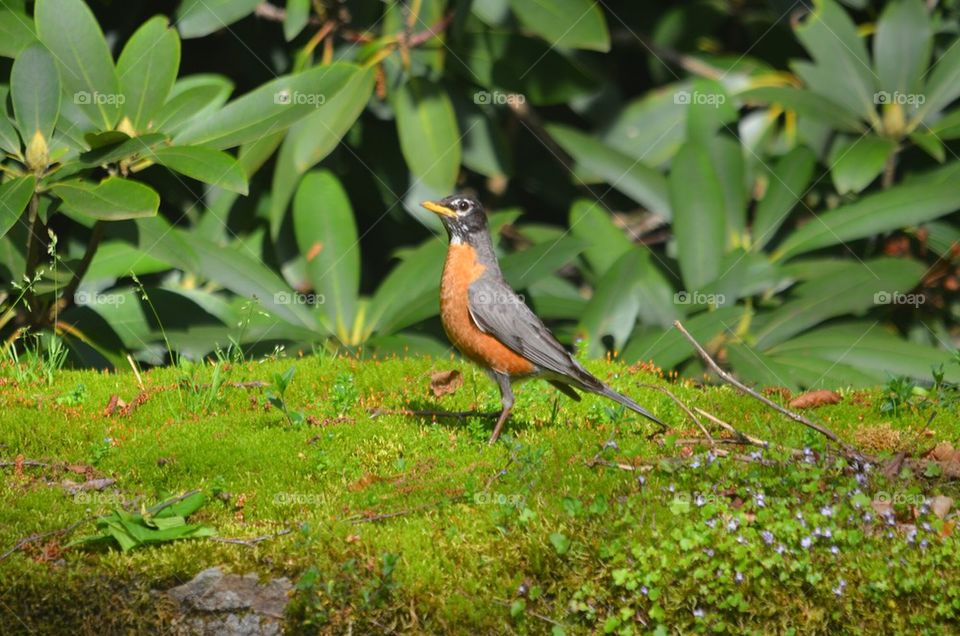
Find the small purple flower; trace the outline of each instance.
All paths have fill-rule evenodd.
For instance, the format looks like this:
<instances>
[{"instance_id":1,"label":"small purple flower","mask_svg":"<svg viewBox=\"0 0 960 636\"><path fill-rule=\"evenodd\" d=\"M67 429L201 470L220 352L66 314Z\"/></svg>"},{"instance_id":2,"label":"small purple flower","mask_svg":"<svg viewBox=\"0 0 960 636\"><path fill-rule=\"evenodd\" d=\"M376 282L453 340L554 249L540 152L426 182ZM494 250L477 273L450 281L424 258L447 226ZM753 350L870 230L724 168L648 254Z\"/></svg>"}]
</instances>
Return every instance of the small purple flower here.
<instances>
[{"instance_id":1,"label":"small purple flower","mask_svg":"<svg viewBox=\"0 0 960 636\"><path fill-rule=\"evenodd\" d=\"M746 538L742 535L738 535L736 539L737 542L742 545L746 545L748 542Z\"/></svg>"},{"instance_id":2,"label":"small purple flower","mask_svg":"<svg viewBox=\"0 0 960 636\"><path fill-rule=\"evenodd\" d=\"M863 514L863 521L866 523L871 523L873 519L872 515L868 512Z\"/></svg>"},{"instance_id":3,"label":"small purple flower","mask_svg":"<svg viewBox=\"0 0 960 636\"><path fill-rule=\"evenodd\" d=\"M839 550L838 546L834 545L833 544L830 548L830 552L835 555L839 555Z\"/></svg>"},{"instance_id":4,"label":"small purple flower","mask_svg":"<svg viewBox=\"0 0 960 636\"><path fill-rule=\"evenodd\" d=\"M727 529L729 532L733 532L737 530L739 526L739 520L736 518L732 518L727 524Z\"/></svg>"},{"instance_id":5,"label":"small purple flower","mask_svg":"<svg viewBox=\"0 0 960 636\"><path fill-rule=\"evenodd\" d=\"M775 549L775 550L778 555L782 555L786 550L785 546L782 544L778 544L778 545Z\"/></svg>"},{"instance_id":6,"label":"small purple flower","mask_svg":"<svg viewBox=\"0 0 960 636\"><path fill-rule=\"evenodd\" d=\"M693 610L693 616L696 618L701 618L704 616L704 612L701 608L697 608Z\"/></svg>"},{"instance_id":7,"label":"small purple flower","mask_svg":"<svg viewBox=\"0 0 960 636\"><path fill-rule=\"evenodd\" d=\"M603 446L603 450L611 449L614 450L619 450L619 447L616 441L611 439L606 442Z\"/></svg>"},{"instance_id":8,"label":"small purple flower","mask_svg":"<svg viewBox=\"0 0 960 636\"><path fill-rule=\"evenodd\" d=\"M931 525L927 522L922 522L921 526L924 531L930 532L932 528L931 529Z\"/></svg>"},{"instance_id":9,"label":"small purple flower","mask_svg":"<svg viewBox=\"0 0 960 636\"><path fill-rule=\"evenodd\" d=\"M861 473L857 473L855 476L857 483L861 485L861 486L866 484L867 480L867 476Z\"/></svg>"},{"instance_id":10,"label":"small purple flower","mask_svg":"<svg viewBox=\"0 0 960 636\"><path fill-rule=\"evenodd\" d=\"M759 460L761 459L763 454L762 451L754 451L749 454L750 458L754 460Z\"/></svg>"},{"instance_id":11,"label":"small purple flower","mask_svg":"<svg viewBox=\"0 0 960 636\"><path fill-rule=\"evenodd\" d=\"M772 545L773 541L774 541L774 537L773 533L765 529L761 534L763 540L766 545Z\"/></svg>"},{"instance_id":12,"label":"small purple flower","mask_svg":"<svg viewBox=\"0 0 960 636\"><path fill-rule=\"evenodd\" d=\"M817 537L821 536L821 528L818 526L817 528L816 526L813 532L813 536Z\"/></svg>"},{"instance_id":13,"label":"small purple flower","mask_svg":"<svg viewBox=\"0 0 960 636\"><path fill-rule=\"evenodd\" d=\"M700 458L696 458L691 462L690 467L694 469L698 469L700 466Z\"/></svg>"},{"instance_id":14,"label":"small purple flower","mask_svg":"<svg viewBox=\"0 0 960 636\"><path fill-rule=\"evenodd\" d=\"M915 541L917 533L916 529L912 529L907 533L906 538L907 543L913 544Z\"/></svg>"},{"instance_id":15,"label":"small purple flower","mask_svg":"<svg viewBox=\"0 0 960 636\"><path fill-rule=\"evenodd\" d=\"M737 583L742 583L744 579L744 575L739 571L737 571L734 578Z\"/></svg>"},{"instance_id":16,"label":"small purple flower","mask_svg":"<svg viewBox=\"0 0 960 636\"><path fill-rule=\"evenodd\" d=\"M893 531L888 531L887 535L886 535L888 539L893 539L895 535L894 535Z\"/></svg>"},{"instance_id":17,"label":"small purple flower","mask_svg":"<svg viewBox=\"0 0 960 636\"><path fill-rule=\"evenodd\" d=\"M675 492L675 488L674 484L671 483L668 487L668 491L671 493L673 493Z\"/></svg>"},{"instance_id":18,"label":"small purple flower","mask_svg":"<svg viewBox=\"0 0 960 636\"><path fill-rule=\"evenodd\" d=\"M701 495L698 494L695 500L695 502L696 506L701 507L705 505L706 501L705 496Z\"/></svg>"},{"instance_id":19,"label":"small purple flower","mask_svg":"<svg viewBox=\"0 0 960 636\"><path fill-rule=\"evenodd\" d=\"M826 538L832 538L832 532L830 528L825 528L820 535Z\"/></svg>"},{"instance_id":20,"label":"small purple flower","mask_svg":"<svg viewBox=\"0 0 960 636\"><path fill-rule=\"evenodd\" d=\"M707 556L711 558L714 557L715 553L713 549L709 548L704 548L704 552Z\"/></svg>"},{"instance_id":21,"label":"small purple flower","mask_svg":"<svg viewBox=\"0 0 960 636\"><path fill-rule=\"evenodd\" d=\"M887 512L885 516L886 518L887 524L893 527L896 523L895 515L891 512Z\"/></svg>"},{"instance_id":22,"label":"small purple flower","mask_svg":"<svg viewBox=\"0 0 960 636\"><path fill-rule=\"evenodd\" d=\"M716 519L712 518L705 521L705 524L712 529L715 528L716 524Z\"/></svg>"},{"instance_id":23,"label":"small purple flower","mask_svg":"<svg viewBox=\"0 0 960 636\"><path fill-rule=\"evenodd\" d=\"M647 596L649 591L647 587L648 586L643 585L642 587L641 585L640 592L645 596Z\"/></svg>"},{"instance_id":24,"label":"small purple flower","mask_svg":"<svg viewBox=\"0 0 960 636\"><path fill-rule=\"evenodd\" d=\"M826 517L830 517L834 514L833 513L832 507L828 506L825 506L820 509L820 514Z\"/></svg>"},{"instance_id":25,"label":"small purple flower","mask_svg":"<svg viewBox=\"0 0 960 636\"><path fill-rule=\"evenodd\" d=\"M834 589L833 587L833 593L838 597L842 595L846 586L846 583L844 579L839 579L838 584Z\"/></svg>"},{"instance_id":26,"label":"small purple flower","mask_svg":"<svg viewBox=\"0 0 960 636\"><path fill-rule=\"evenodd\" d=\"M707 451L706 456L705 454L707 465L713 464L712 463L714 462L716 458L711 451Z\"/></svg>"},{"instance_id":27,"label":"small purple flower","mask_svg":"<svg viewBox=\"0 0 960 636\"><path fill-rule=\"evenodd\" d=\"M928 547L929 543L927 539L923 539L918 546L922 549L926 549Z\"/></svg>"},{"instance_id":28,"label":"small purple flower","mask_svg":"<svg viewBox=\"0 0 960 636\"><path fill-rule=\"evenodd\" d=\"M765 497L764 493L760 492L760 493L755 494L754 498L756 506L761 507L765 507Z\"/></svg>"},{"instance_id":29,"label":"small purple flower","mask_svg":"<svg viewBox=\"0 0 960 636\"><path fill-rule=\"evenodd\" d=\"M637 481L641 487L645 485L646 480L645 476L641 475L637 477Z\"/></svg>"},{"instance_id":30,"label":"small purple flower","mask_svg":"<svg viewBox=\"0 0 960 636\"><path fill-rule=\"evenodd\" d=\"M804 537L801 541L801 547L805 549L809 549L813 542L813 540L811 537L807 536L808 537Z\"/></svg>"}]
</instances>

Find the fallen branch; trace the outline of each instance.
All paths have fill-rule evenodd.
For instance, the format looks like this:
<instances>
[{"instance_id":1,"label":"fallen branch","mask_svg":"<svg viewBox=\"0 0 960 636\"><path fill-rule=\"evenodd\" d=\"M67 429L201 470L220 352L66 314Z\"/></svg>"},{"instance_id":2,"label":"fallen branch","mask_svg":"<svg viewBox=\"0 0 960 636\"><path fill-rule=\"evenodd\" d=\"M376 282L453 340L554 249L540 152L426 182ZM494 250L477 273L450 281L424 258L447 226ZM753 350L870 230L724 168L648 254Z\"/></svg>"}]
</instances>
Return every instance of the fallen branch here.
<instances>
[{"instance_id":1,"label":"fallen branch","mask_svg":"<svg viewBox=\"0 0 960 636\"><path fill-rule=\"evenodd\" d=\"M265 541L289 534L292 532L292 528L286 528L278 532L248 539L223 537L210 537L210 540L215 542L228 544L243 545L250 547L253 547L258 544Z\"/></svg>"},{"instance_id":2,"label":"fallen branch","mask_svg":"<svg viewBox=\"0 0 960 636\"><path fill-rule=\"evenodd\" d=\"M666 388L655 385L642 383L637 386L645 388L656 390L667 395L677 404L700 429L708 440L710 445L716 445L712 436L688 406L674 394Z\"/></svg>"},{"instance_id":3,"label":"fallen branch","mask_svg":"<svg viewBox=\"0 0 960 636\"><path fill-rule=\"evenodd\" d=\"M65 536L80 526L96 518L91 516L74 523L64 528L43 533L37 533L21 539L17 541L15 545L0 556L0 561L4 560L13 554L21 550L26 546L37 541L53 536Z\"/></svg>"},{"instance_id":4,"label":"fallen branch","mask_svg":"<svg viewBox=\"0 0 960 636\"><path fill-rule=\"evenodd\" d=\"M693 409L722 428L733 434L738 439L745 443L765 448L773 447L782 448L778 445L773 445L769 442L749 435L740 431L732 426L706 411L696 407Z\"/></svg>"},{"instance_id":5,"label":"fallen branch","mask_svg":"<svg viewBox=\"0 0 960 636\"><path fill-rule=\"evenodd\" d=\"M368 411L371 419L384 415L422 416L449 417L464 419L469 417L492 418L499 418L500 412L459 411L444 411L422 410L394 409L387 409L375 408Z\"/></svg>"},{"instance_id":6,"label":"fallen branch","mask_svg":"<svg viewBox=\"0 0 960 636\"><path fill-rule=\"evenodd\" d=\"M674 321L674 325L691 344L709 368L723 380L730 384L743 393L750 396L791 419L819 433L842 448L847 457L861 463L865 460L859 451L839 439L837 435L827 428L815 423L803 416L783 407L745 385L721 368L709 354L700 344L684 327L679 321Z\"/></svg>"}]
</instances>

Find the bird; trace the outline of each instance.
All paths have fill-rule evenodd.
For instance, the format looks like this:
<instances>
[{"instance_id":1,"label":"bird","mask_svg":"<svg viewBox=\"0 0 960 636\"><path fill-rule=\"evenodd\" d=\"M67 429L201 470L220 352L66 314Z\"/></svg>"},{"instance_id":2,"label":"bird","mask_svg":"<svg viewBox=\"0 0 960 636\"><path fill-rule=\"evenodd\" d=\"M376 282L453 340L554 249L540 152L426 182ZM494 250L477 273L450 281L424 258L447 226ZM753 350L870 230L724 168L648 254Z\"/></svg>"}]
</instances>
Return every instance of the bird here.
<instances>
[{"instance_id":1,"label":"bird","mask_svg":"<svg viewBox=\"0 0 960 636\"><path fill-rule=\"evenodd\" d=\"M450 341L463 355L486 371L496 382L500 390L502 409L488 443L495 444L514 404L512 385L516 382L534 378L544 379L572 399L580 401L579 391L602 395L619 403L664 428L663 422L628 397L619 393L591 374L563 346L503 277L488 228L486 211L478 200L470 195L455 194L437 201L423 201L421 206L439 216L449 238L440 284L440 314L443 327Z\"/></svg>"}]
</instances>

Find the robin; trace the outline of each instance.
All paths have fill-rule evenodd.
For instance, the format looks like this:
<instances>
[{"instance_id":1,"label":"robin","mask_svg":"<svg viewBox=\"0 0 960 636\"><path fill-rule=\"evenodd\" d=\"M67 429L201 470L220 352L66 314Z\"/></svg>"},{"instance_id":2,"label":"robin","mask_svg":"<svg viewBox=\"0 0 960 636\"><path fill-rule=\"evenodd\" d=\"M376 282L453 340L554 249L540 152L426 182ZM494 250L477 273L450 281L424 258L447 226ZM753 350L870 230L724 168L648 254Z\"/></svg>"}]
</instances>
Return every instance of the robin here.
<instances>
[{"instance_id":1,"label":"robin","mask_svg":"<svg viewBox=\"0 0 960 636\"><path fill-rule=\"evenodd\" d=\"M505 281L501 273L487 226L486 212L474 197L454 194L438 202L426 201L420 205L439 216L449 235L449 244L440 284L440 315L447 336L461 353L487 371L497 383L501 393L502 409L489 442L495 443L514 403L511 383L535 377L545 379L556 388L577 402L581 399L578 390L599 394L614 400L661 426L662 422L629 398L618 393L588 372L554 337L543 323Z\"/></svg>"}]
</instances>

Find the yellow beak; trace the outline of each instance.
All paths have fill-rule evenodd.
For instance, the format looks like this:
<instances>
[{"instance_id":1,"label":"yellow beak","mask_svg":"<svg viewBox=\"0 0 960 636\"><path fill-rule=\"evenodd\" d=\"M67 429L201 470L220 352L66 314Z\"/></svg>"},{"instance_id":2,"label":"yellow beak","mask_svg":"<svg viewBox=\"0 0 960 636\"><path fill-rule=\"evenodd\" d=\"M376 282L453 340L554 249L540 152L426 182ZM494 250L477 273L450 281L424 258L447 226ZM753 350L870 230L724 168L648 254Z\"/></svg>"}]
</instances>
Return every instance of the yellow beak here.
<instances>
[{"instance_id":1,"label":"yellow beak","mask_svg":"<svg viewBox=\"0 0 960 636\"><path fill-rule=\"evenodd\" d=\"M457 216L455 212L449 208L438 203L430 201L423 201L421 206L430 211L442 216L453 217Z\"/></svg>"}]
</instances>

